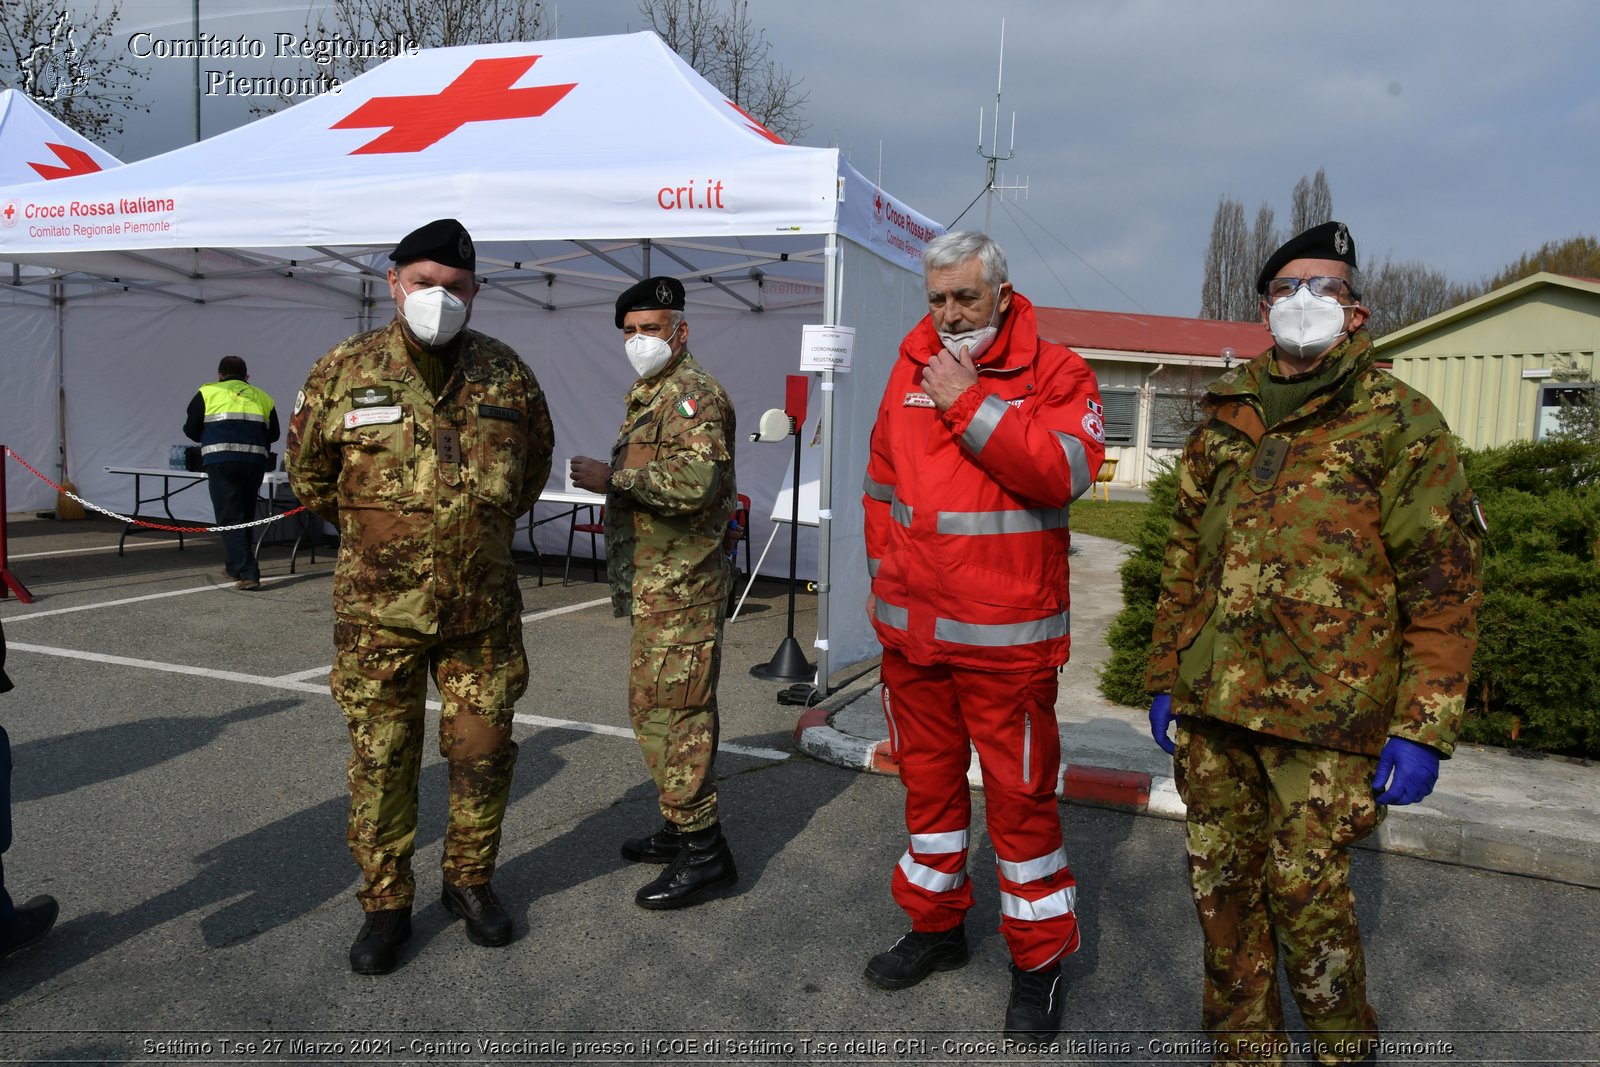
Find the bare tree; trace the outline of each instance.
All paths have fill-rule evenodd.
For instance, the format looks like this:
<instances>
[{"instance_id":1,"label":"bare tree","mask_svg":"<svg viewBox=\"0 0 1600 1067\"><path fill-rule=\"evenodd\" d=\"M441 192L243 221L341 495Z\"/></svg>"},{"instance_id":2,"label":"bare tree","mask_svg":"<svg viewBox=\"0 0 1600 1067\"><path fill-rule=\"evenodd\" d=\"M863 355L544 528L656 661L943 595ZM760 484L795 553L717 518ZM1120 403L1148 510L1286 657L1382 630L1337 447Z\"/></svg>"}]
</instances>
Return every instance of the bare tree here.
<instances>
[{"instance_id":1,"label":"bare tree","mask_svg":"<svg viewBox=\"0 0 1600 1067\"><path fill-rule=\"evenodd\" d=\"M1254 269L1248 262L1251 236L1245 224L1243 205L1238 201L1224 196L1219 201L1205 258L1205 272L1202 287L1201 317L1234 321L1250 321L1258 315L1254 291Z\"/></svg>"},{"instance_id":2,"label":"bare tree","mask_svg":"<svg viewBox=\"0 0 1600 1067\"><path fill-rule=\"evenodd\" d=\"M126 51L109 47L122 16L121 0L113 0L104 15L99 5L72 17L60 0L6 0L0 4L0 63L13 75L0 82L29 96L62 122L99 144L122 132L125 111L148 111L150 106L137 103L136 82L150 77L148 71L134 65Z\"/></svg>"},{"instance_id":3,"label":"bare tree","mask_svg":"<svg viewBox=\"0 0 1600 1067\"><path fill-rule=\"evenodd\" d=\"M1247 271L1258 272L1270 256L1282 242L1275 223L1275 213L1269 203L1263 201L1259 207L1255 222L1250 231L1248 256L1246 264Z\"/></svg>"},{"instance_id":4,"label":"bare tree","mask_svg":"<svg viewBox=\"0 0 1600 1067\"><path fill-rule=\"evenodd\" d=\"M1463 287L1452 282L1441 272L1415 261L1395 262L1386 258L1381 265L1369 258L1360 282L1362 301L1372 312L1366 327L1377 338L1449 309L1470 298Z\"/></svg>"},{"instance_id":5,"label":"bare tree","mask_svg":"<svg viewBox=\"0 0 1600 1067\"><path fill-rule=\"evenodd\" d=\"M1484 291L1500 287L1542 271L1600 280L1600 243L1594 236L1581 234L1562 241L1547 242L1534 252L1523 256L1508 266L1486 284Z\"/></svg>"},{"instance_id":6,"label":"bare tree","mask_svg":"<svg viewBox=\"0 0 1600 1067\"><path fill-rule=\"evenodd\" d=\"M393 56L402 46L443 47L470 44L538 40L550 37L554 22L547 12L545 0L333 0L306 24L306 38L313 43L334 41L383 43L389 47L382 50L361 48L331 49L325 57L312 57L318 68L317 77L328 87L349 80ZM254 114L268 113L295 102L293 98L280 94L275 101L258 103L251 109Z\"/></svg>"},{"instance_id":7,"label":"bare tree","mask_svg":"<svg viewBox=\"0 0 1600 1067\"><path fill-rule=\"evenodd\" d=\"M1331 220L1333 216L1332 196L1326 179L1325 168L1319 168L1314 177L1309 180L1303 176L1295 185L1292 196L1291 221L1291 236Z\"/></svg>"},{"instance_id":8,"label":"bare tree","mask_svg":"<svg viewBox=\"0 0 1600 1067\"><path fill-rule=\"evenodd\" d=\"M756 27L749 16L749 0L728 0L725 8L720 0L640 0L639 11L650 27L680 57L762 125L786 141L794 141L810 128L802 113L810 94L801 90L802 80L770 57L772 46L763 29Z\"/></svg>"}]
</instances>

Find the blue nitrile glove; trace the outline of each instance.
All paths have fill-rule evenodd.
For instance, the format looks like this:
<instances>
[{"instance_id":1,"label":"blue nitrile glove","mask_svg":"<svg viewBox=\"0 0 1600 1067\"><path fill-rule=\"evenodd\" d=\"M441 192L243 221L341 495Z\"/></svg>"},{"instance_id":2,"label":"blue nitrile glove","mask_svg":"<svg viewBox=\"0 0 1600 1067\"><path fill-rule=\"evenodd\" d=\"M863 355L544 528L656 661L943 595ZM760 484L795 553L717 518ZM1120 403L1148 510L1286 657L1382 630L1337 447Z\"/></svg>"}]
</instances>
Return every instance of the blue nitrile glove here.
<instances>
[{"instance_id":1,"label":"blue nitrile glove","mask_svg":"<svg viewBox=\"0 0 1600 1067\"><path fill-rule=\"evenodd\" d=\"M1177 721L1178 717L1172 714L1170 694L1162 693L1154 697L1149 712L1149 717L1152 735L1157 744L1169 755L1175 754L1175 742L1168 737L1169 726Z\"/></svg>"},{"instance_id":2,"label":"blue nitrile glove","mask_svg":"<svg viewBox=\"0 0 1600 1067\"><path fill-rule=\"evenodd\" d=\"M1399 737L1390 737L1382 750L1372 788L1383 791L1376 798L1377 803L1388 805L1404 805L1421 801L1429 795L1438 781L1440 754L1431 747Z\"/></svg>"}]
</instances>

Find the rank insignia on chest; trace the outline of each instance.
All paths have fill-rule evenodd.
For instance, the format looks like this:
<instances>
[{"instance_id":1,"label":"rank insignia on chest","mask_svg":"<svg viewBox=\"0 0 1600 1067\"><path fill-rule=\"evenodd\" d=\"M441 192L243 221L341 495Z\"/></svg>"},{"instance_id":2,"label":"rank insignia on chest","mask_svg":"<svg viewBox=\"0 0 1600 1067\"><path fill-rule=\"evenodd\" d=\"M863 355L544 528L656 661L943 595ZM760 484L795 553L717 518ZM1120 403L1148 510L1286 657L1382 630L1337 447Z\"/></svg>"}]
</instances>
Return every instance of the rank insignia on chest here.
<instances>
[{"instance_id":1,"label":"rank insignia on chest","mask_svg":"<svg viewBox=\"0 0 1600 1067\"><path fill-rule=\"evenodd\" d=\"M934 402L928 394L918 391L910 391L905 394L903 406L931 408L935 406Z\"/></svg>"},{"instance_id":2,"label":"rank insignia on chest","mask_svg":"<svg viewBox=\"0 0 1600 1067\"><path fill-rule=\"evenodd\" d=\"M1281 437L1270 436L1262 438L1250 473L1253 480L1265 486L1270 486L1274 484L1290 451L1289 441Z\"/></svg>"},{"instance_id":3,"label":"rank insignia on chest","mask_svg":"<svg viewBox=\"0 0 1600 1067\"><path fill-rule=\"evenodd\" d=\"M698 411L698 406L694 397L684 397L678 401L675 407L676 411L683 417L690 418L694 417Z\"/></svg>"}]
</instances>

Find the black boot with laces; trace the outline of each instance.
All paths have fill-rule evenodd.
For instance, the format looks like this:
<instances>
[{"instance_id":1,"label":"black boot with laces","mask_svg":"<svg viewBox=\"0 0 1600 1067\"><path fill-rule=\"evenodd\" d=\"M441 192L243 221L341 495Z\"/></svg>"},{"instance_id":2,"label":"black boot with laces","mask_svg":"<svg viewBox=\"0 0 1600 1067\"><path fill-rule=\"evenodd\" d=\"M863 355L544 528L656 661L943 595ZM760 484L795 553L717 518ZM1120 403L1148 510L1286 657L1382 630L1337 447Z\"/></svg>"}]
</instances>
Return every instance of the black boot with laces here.
<instances>
[{"instance_id":1,"label":"black boot with laces","mask_svg":"<svg viewBox=\"0 0 1600 1067\"><path fill-rule=\"evenodd\" d=\"M935 970L942 971L955 970L968 961L968 949L963 924L949 930L933 932L911 931L898 940L890 949L873 957L865 969L865 978L882 988L893 990L907 988L920 982Z\"/></svg>"},{"instance_id":2,"label":"black boot with laces","mask_svg":"<svg viewBox=\"0 0 1600 1067\"><path fill-rule=\"evenodd\" d=\"M1005 1021L1005 1034L1008 1039L1021 1042L1035 1042L1047 1040L1059 1032L1062 1009L1060 990L1061 969L1059 963L1037 971L1024 971L1012 964L1012 988Z\"/></svg>"}]
</instances>

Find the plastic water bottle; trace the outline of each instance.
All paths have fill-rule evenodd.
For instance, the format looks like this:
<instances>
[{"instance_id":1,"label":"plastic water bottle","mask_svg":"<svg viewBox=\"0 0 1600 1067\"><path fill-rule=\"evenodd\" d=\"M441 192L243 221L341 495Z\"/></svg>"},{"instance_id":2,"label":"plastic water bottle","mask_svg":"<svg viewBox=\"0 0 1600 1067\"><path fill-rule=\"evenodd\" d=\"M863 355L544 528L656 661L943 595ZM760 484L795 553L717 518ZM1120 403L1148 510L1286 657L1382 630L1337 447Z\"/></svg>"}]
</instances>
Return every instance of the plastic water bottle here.
<instances>
[{"instance_id":1,"label":"plastic water bottle","mask_svg":"<svg viewBox=\"0 0 1600 1067\"><path fill-rule=\"evenodd\" d=\"M176 470L185 470L187 465L186 462L186 448L182 445L174 445L170 447L169 456L169 468Z\"/></svg>"}]
</instances>

